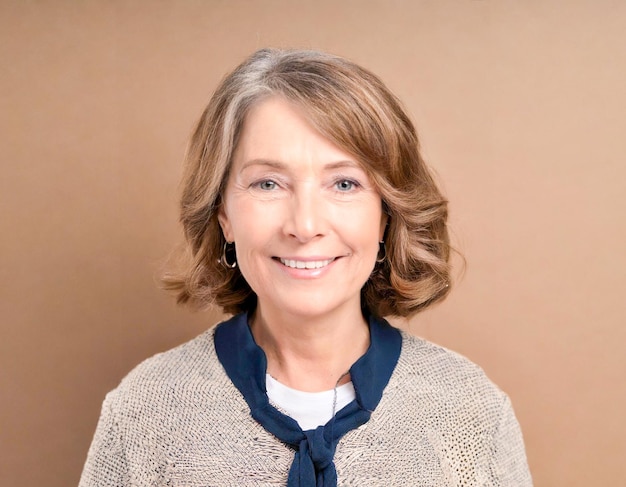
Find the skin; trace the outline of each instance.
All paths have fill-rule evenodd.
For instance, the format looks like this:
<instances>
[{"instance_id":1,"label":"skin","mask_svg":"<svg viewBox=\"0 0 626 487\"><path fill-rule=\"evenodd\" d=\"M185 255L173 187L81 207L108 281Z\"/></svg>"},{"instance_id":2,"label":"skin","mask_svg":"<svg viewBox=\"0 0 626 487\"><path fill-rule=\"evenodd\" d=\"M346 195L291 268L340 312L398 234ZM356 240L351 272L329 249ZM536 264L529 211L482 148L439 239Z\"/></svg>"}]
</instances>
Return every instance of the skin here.
<instances>
[{"instance_id":1,"label":"skin","mask_svg":"<svg viewBox=\"0 0 626 487\"><path fill-rule=\"evenodd\" d=\"M258 298L258 306L251 319L251 329L256 342L267 353L269 373L285 385L304 391L328 390L350 379L344 374L369 346L369 332L361 311L360 292L372 271L386 223L380 196L356 159L322 136L308 121L299 107L279 97L273 97L258 103L247 114L234 156L218 220L228 242L235 242L239 269Z\"/></svg>"}]
</instances>

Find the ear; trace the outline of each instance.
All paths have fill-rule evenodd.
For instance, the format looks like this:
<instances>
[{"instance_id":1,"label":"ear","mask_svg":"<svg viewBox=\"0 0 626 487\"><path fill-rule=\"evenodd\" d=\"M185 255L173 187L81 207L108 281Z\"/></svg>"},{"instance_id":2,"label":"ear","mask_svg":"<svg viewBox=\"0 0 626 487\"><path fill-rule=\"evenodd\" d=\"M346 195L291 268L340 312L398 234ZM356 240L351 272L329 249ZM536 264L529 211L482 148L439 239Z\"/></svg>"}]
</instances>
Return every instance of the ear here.
<instances>
[{"instance_id":1,"label":"ear","mask_svg":"<svg viewBox=\"0 0 626 487\"><path fill-rule=\"evenodd\" d=\"M224 237L227 242L233 242L234 238L232 228L227 213L224 202L221 203L218 210L218 216L217 214L219 224L222 230Z\"/></svg>"}]
</instances>

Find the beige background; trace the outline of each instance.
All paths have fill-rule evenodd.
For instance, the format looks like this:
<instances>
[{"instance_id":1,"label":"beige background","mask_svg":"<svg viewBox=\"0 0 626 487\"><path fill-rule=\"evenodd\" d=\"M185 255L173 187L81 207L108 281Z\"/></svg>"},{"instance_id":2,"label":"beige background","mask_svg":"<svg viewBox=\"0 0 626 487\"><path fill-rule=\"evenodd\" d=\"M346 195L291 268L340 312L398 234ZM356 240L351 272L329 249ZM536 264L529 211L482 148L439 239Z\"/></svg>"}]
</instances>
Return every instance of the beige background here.
<instances>
[{"instance_id":1,"label":"beige background","mask_svg":"<svg viewBox=\"0 0 626 487\"><path fill-rule=\"evenodd\" d=\"M1 339L0 344L0 485L67 487L77 482L104 395L140 360L194 336L218 319L216 314L192 314L178 308L154 283L161 262L179 238L176 203L181 158L192 126L221 76L255 48L269 45L322 48L351 58L377 72L404 101L417 122L426 157L436 169L450 198L455 241L468 260L467 273L447 303L411 322L413 331L465 354L478 363L511 396L524 431L531 469L537 486L619 485L626 476L625 328L626 224L624 214L626 127L626 2L605 0L227 1L13 1L0 1L0 300Z\"/></svg>"}]
</instances>

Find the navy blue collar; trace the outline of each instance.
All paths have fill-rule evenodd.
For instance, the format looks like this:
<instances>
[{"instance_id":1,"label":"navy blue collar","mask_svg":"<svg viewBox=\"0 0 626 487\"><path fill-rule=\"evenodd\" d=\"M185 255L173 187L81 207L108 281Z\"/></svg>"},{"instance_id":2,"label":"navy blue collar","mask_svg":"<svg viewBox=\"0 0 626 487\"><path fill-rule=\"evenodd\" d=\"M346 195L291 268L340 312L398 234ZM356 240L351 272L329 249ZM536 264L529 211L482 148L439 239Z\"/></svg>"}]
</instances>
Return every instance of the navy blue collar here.
<instances>
[{"instance_id":1,"label":"navy blue collar","mask_svg":"<svg viewBox=\"0 0 626 487\"><path fill-rule=\"evenodd\" d=\"M250 408L251 416L269 432L296 450L288 478L288 487L333 487L337 485L336 471L333 462L334 453L339 439L349 431L367 422L378 404L399 358L402 342L401 333L382 319L369 317L370 345L366 353L353 364L349 371L357 398L342 409L325 425L313 430L303 431L294 419L280 412L270 404L266 392L267 359L264 352L255 342L248 324L248 314L239 314L217 326L214 338L218 358L232 382L242 394Z\"/></svg>"}]
</instances>

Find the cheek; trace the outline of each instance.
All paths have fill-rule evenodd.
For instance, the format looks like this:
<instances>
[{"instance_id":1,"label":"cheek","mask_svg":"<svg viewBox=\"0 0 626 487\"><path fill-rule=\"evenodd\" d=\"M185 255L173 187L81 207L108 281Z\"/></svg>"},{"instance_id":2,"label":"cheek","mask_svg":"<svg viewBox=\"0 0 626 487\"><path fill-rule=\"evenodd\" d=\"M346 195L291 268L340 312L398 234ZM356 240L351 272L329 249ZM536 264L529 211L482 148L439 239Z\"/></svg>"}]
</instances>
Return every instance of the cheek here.
<instances>
[{"instance_id":1,"label":"cheek","mask_svg":"<svg viewBox=\"0 0 626 487\"><path fill-rule=\"evenodd\" d=\"M380 218L374 210L369 212L363 212L358 215L353 214L344 216L340 221L340 224L343 229L344 235L349 235L354 244L358 246L363 254L369 257L373 255L375 257L378 252L381 231Z\"/></svg>"},{"instance_id":2,"label":"cheek","mask_svg":"<svg viewBox=\"0 0 626 487\"><path fill-rule=\"evenodd\" d=\"M266 266L270 264L267 254L263 252L264 244L259 235L248 232L236 236L237 261L239 270L246 281L255 293L257 293L265 280Z\"/></svg>"},{"instance_id":3,"label":"cheek","mask_svg":"<svg viewBox=\"0 0 626 487\"><path fill-rule=\"evenodd\" d=\"M245 277L246 271L250 270L253 275L258 266L260 261L268 256L271 251L272 243L275 239L277 234L276 219L268 216L268 211L260 212L243 207L241 204L239 208L234 208L236 217L231 219L231 227L233 231L233 235L237 250L238 260L241 261L241 270Z\"/></svg>"},{"instance_id":4,"label":"cheek","mask_svg":"<svg viewBox=\"0 0 626 487\"><path fill-rule=\"evenodd\" d=\"M351 219L345 221L353 221L358 224L364 236L367 235L367 238L375 240L377 244L380 240L380 236L386 225L386 220L382 211L380 202L370 202L369 204L359 210L358 215L353 215Z\"/></svg>"},{"instance_id":5,"label":"cheek","mask_svg":"<svg viewBox=\"0 0 626 487\"><path fill-rule=\"evenodd\" d=\"M260 215L257 206L247 203L244 198L231 197L228 201L228 223L233 232L233 236L236 241L244 240L251 235L248 234L257 232L264 218L260 218Z\"/></svg>"}]
</instances>

